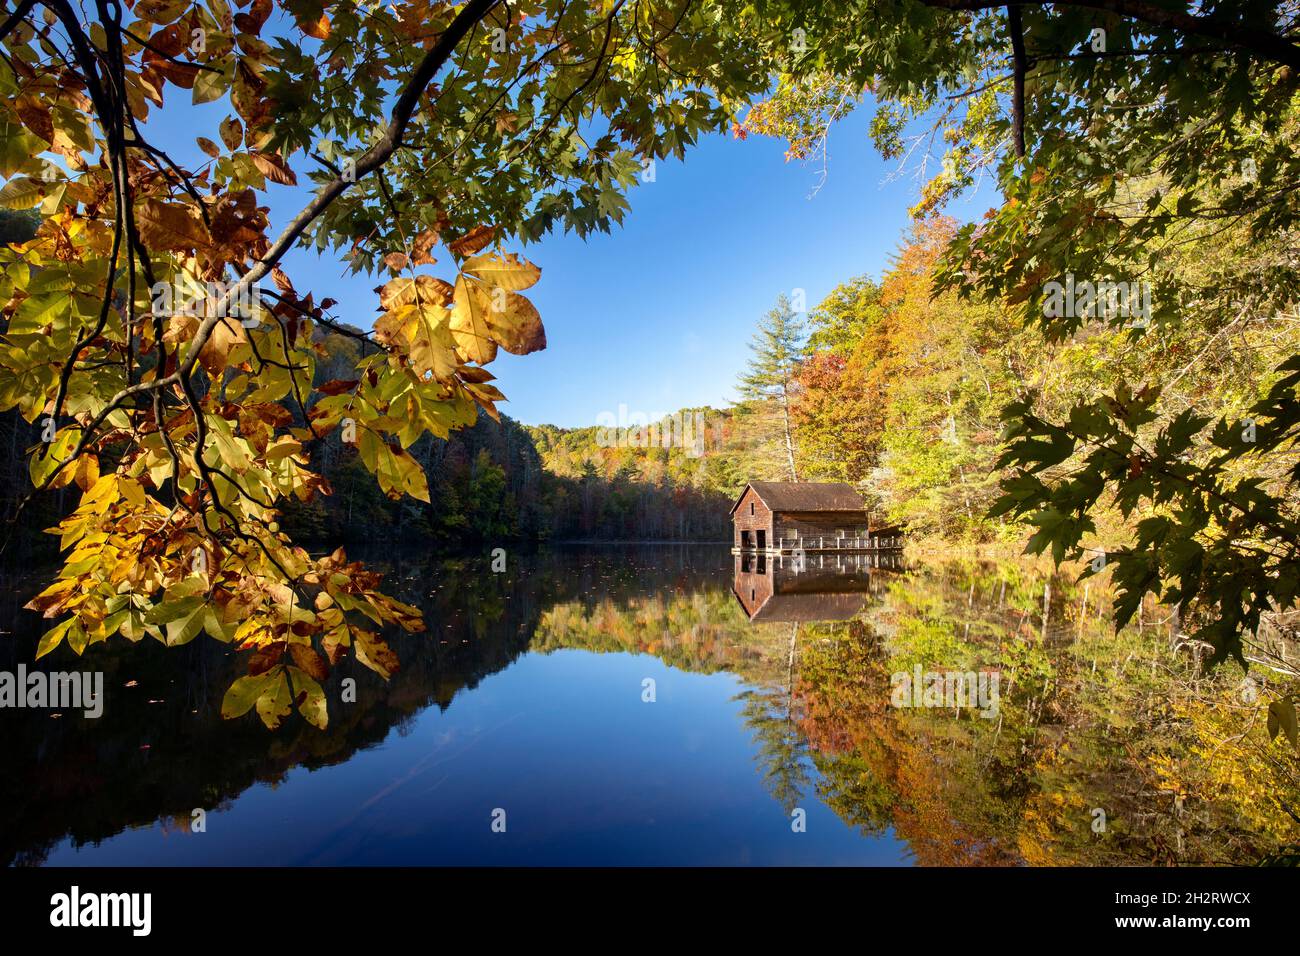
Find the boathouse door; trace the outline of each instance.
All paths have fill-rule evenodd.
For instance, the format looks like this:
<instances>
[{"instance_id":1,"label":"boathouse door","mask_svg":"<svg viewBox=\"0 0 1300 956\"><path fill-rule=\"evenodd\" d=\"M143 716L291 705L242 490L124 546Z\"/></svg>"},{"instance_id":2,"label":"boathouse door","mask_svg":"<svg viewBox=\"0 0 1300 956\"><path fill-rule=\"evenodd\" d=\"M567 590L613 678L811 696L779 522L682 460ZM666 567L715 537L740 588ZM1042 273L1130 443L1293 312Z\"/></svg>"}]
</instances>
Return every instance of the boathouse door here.
<instances>
[{"instance_id":1,"label":"boathouse door","mask_svg":"<svg viewBox=\"0 0 1300 956\"><path fill-rule=\"evenodd\" d=\"M766 530L760 529L756 531L757 539L757 549L761 552L766 551Z\"/></svg>"}]
</instances>

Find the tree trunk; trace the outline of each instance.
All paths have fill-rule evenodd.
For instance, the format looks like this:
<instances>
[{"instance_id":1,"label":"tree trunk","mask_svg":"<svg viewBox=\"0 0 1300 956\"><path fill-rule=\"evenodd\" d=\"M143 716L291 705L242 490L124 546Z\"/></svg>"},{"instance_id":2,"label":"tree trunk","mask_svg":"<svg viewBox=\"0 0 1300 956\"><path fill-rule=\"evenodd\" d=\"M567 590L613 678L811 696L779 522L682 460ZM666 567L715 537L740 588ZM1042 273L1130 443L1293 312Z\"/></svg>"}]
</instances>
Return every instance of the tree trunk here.
<instances>
[{"instance_id":1,"label":"tree trunk","mask_svg":"<svg viewBox=\"0 0 1300 956\"><path fill-rule=\"evenodd\" d=\"M794 447L790 417L789 396L787 388L783 385L781 401L784 425L784 437L787 455L790 481L799 481L795 460Z\"/></svg>"}]
</instances>

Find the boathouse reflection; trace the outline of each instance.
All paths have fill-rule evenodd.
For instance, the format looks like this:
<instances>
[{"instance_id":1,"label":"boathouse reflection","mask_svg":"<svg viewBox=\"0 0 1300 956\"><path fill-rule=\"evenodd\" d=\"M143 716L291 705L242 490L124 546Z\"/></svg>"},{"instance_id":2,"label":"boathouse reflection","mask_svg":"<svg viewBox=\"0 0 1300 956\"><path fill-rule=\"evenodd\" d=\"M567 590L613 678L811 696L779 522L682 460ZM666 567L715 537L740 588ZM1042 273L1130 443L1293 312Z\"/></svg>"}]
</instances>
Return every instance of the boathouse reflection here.
<instances>
[{"instance_id":1,"label":"boathouse reflection","mask_svg":"<svg viewBox=\"0 0 1300 956\"><path fill-rule=\"evenodd\" d=\"M879 571L895 571L903 568L901 551L882 551L873 553L814 553L787 555L742 552L734 556L733 592L751 622L794 622L847 620L857 616L880 585Z\"/></svg>"}]
</instances>

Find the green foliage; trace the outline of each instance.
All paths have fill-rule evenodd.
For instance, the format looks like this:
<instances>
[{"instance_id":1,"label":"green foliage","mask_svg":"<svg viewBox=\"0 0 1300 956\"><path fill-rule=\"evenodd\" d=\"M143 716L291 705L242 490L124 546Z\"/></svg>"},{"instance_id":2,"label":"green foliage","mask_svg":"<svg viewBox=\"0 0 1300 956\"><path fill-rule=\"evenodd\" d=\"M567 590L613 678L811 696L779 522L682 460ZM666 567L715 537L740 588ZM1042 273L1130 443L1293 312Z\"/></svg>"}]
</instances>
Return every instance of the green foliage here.
<instances>
[{"instance_id":1,"label":"green foliage","mask_svg":"<svg viewBox=\"0 0 1300 956\"><path fill-rule=\"evenodd\" d=\"M1004 202L954 235L933 275L938 293L961 295L964 316L985 307L1018 320L995 349L1018 381L1010 395L988 378L986 399L1006 401L1007 452L998 459L949 460L924 439L924 420L936 394L913 396L909 410L923 436L887 442L887 457L911 463L896 500L915 502L911 519L942 528L943 500L925 501L955 467L1002 478L1002 495L989 514L1020 518L1032 528L1029 547L1059 560L1103 554L1121 585L1116 610L1124 621L1150 593L1177 609L1194 639L1213 648L1209 660L1239 659L1265 617L1293 607L1300 578L1297 483L1300 474L1296 315L1300 278L1292 233L1300 214L1297 138L1300 50L1287 3L1132 5L1099 20L1094 10L1063 4L951 11L943 4L861 2L814 8L784 3L758 4L755 14L807 32L808 50L788 61L765 115L781 117L766 130L799 143L824 117L824 102L806 97L807 90L871 86L876 144L887 158L912 153L939 161L916 206L922 214L939 207L985 173L995 175ZM1050 282L1129 282L1137 309L1057 309ZM1014 44L1024 43L1024 63L1014 63Z\"/></svg>"},{"instance_id":2,"label":"green foliage","mask_svg":"<svg viewBox=\"0 0 1300 956\"><path fill-rule=\"evenodd\" d=\"M750 343L751 357L747 368L739 378L738 389L741 399L736 412L738 432L747 439L746 456L755 470L750 478L799 480L798 455L794 433L793 414L799 366L806 353L804 322L795 313L787 296L780 294L776 305L759 323Z\"/></svg>"}]
</instances>

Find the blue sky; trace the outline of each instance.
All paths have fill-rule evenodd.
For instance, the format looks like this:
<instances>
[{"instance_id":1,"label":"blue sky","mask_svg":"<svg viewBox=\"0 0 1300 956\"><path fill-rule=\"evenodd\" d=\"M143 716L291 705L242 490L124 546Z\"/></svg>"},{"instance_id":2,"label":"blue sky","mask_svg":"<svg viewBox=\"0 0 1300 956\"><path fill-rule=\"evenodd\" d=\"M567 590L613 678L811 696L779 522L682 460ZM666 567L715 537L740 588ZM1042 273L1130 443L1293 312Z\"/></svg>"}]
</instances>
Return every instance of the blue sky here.
<instances>
[{"instance_id":1,"label":"blue sky","mask_svg":"<svg viewBox=\"0 0 1300 956\"><path fill-rule=\"evenodd\" d=\"M684 160L657 163L654 181L634 188L623 227L582 240L573 235L551 235L521 251L542 268L542 280L527 293L539 308L547 331L548 349L521 358L503 352L491 368L509 401L502 410L523 423L579 427L596 424L601 412L659 414L697 405L725 406L735 398L734 384L749 355L747 344L757 321L773 306L778 294L803 288L810 309L838 284L860 274L881 275L908 224L907 209L916 199L917 183L909 174L890 179L895 164L882 161L867 138L869 111L865 106L835 126L830 139L828 175L818 191L822 163L785 162L783 142L756 135L742 141L721 133L704 138ZM369 329L378 303L373 290L385 277L347 274L340 261L294 250L284 263L297 288L339 301L333 312L342 320ZM225 99L209 105L171 104L147 130L183 164L197 167L206 160L193 143L196 134L215 138L216 125L230 109ZM307 189L271 185L269 196L273 235L307 201ZM989 186L947 211L959 218L974 218L997 201ZM302 182L311 185L303 174L310 162L294 162ZM449 278L443 260L430 271Z\"/></svg>"},{"instance_id":2,"label":"blue sky","mask_svg":"<svg viewBox=\"0 0 1300 956\"><path fill-rule=\"evenodd\" d=\"M551 237L529 248L528 256L544 269L534 296L548 331L548 350L525 357L504 356L496 372L511 402L506 411L526 424L592 425L601 411L617 412L619 404L650 414L703 404L723 406L735 398L733 386L749 355L747 344L757 321L773 306L778 295L801 287L811 308L839 283L864 273L880 275L908 225L907 209L915 200L916 183L907 175L887 181L895 166L880 159L867 137L868 111L864 107L831 130L829 172L819 191L821 163L785 162L783 142L754 135L743 141L721 134L706 138L680 163L658 164L655 181L637 186L622 228L584 241L572 236ZM996 200L989 188L950 212L963 218L979 214Z\"/></svg>"}]
</instances>

